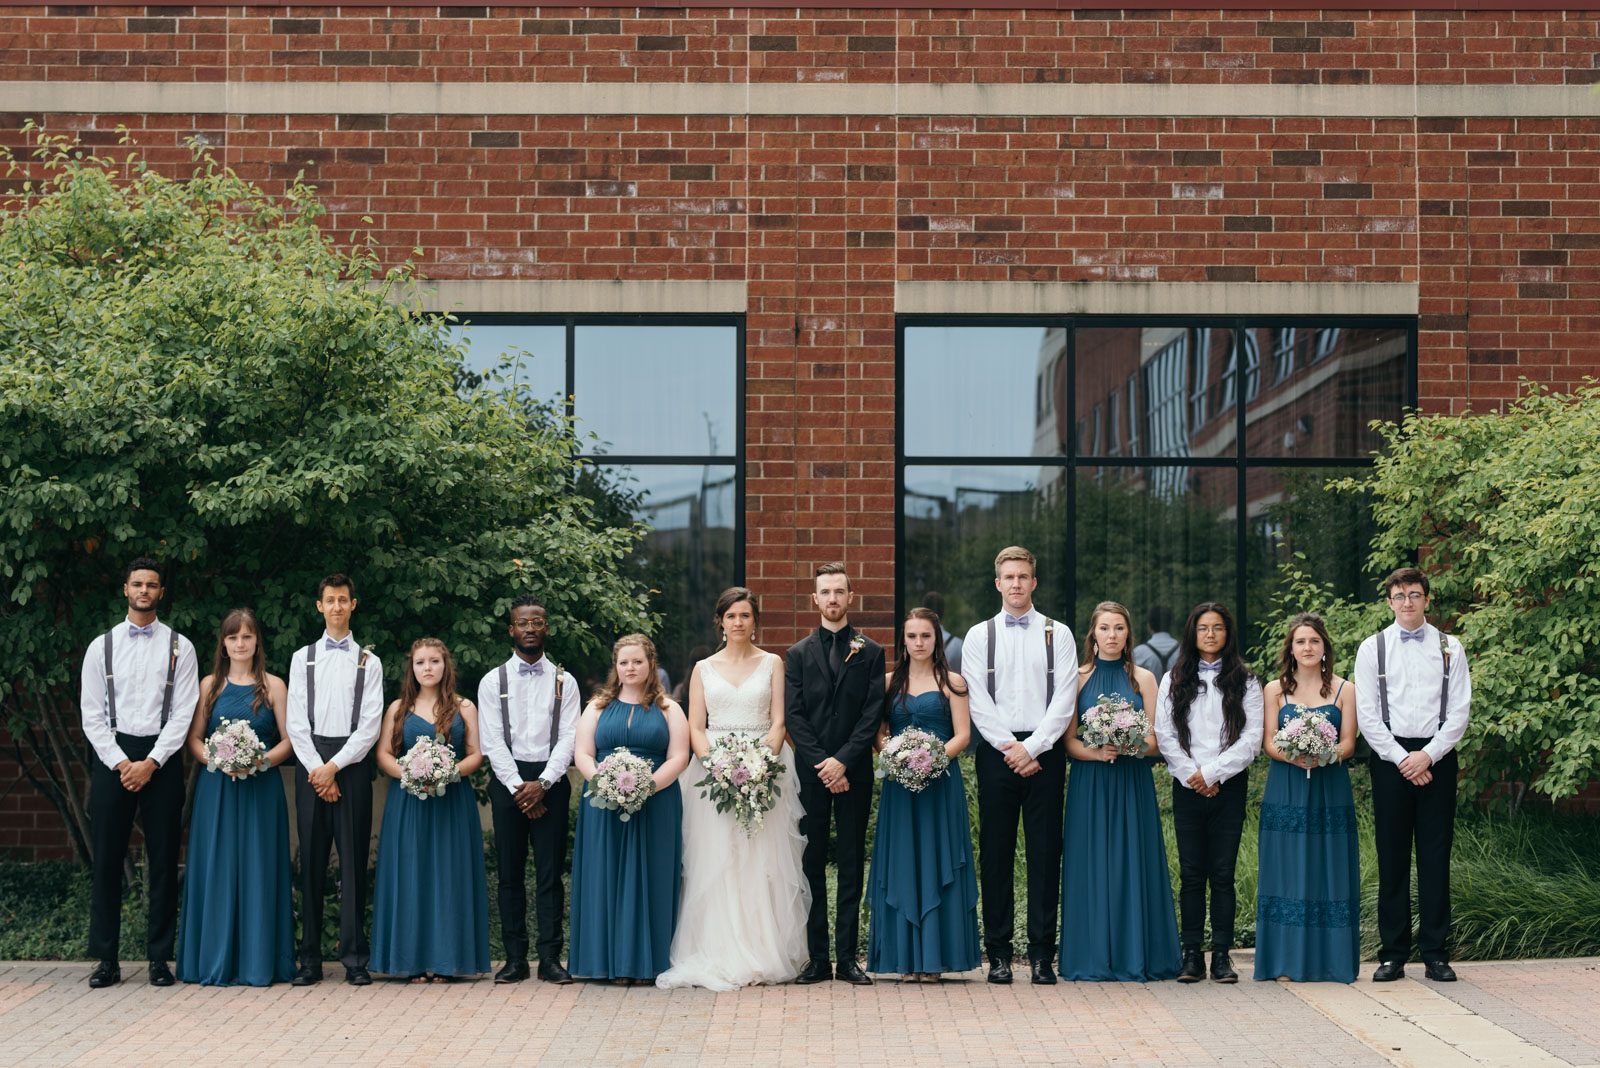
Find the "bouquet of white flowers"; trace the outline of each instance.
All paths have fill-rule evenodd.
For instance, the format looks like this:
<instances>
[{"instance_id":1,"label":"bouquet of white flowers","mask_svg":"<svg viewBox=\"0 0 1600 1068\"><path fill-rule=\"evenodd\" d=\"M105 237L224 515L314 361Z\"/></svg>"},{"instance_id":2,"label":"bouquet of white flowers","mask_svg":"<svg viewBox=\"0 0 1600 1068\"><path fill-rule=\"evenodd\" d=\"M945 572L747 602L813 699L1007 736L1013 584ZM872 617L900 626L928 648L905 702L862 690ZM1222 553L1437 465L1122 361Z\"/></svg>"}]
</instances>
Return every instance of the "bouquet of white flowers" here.
<instances>
[{"instance_id":1,"label":"bouquet of white flowers","mask_svg":"<svg viewBox=\"0 0 1600 1068\"><path fill-rule=\"evenodd\" d=\"M218 728L204 743L207 770L227 772L241 779L267 767L266 748L246 719L224 720Z\"/></svg>"},{"instance_id":2,"label":"bouquet of white flowers","mask_svg":"<svg viewBox=\"0 0 1600 1068\"><path fill-rule=\"evenodd\" d=\"M703 763L707 776L694 785L703 789L701 796L713 801L719 814L730 811L749 836L762 829L765 814L773 808L780 793L779 779L783 766L782 758L758 738L729 733L712 738L709 751Z\"/></svg>"},{"instance_id":3,"label":"bouquet of white flowers","mask_svg":"<svg viewBox=\"0 0 1600 1068\"><path fill-rule=\"evenodd\" d=\"M1312 758L1319 767L1334 761L1337 752L1339 732L1325 714L1307 709L1299 704L1290 707L1290 717L1274 735L1274 744L1291 762L1301 757ZM1311 769L1307 767L1306 774L1309 779Z\"/></svg>"},{"instance_id":4,"label":"bouquet of white flowers","mask_svg":"<svg viewBox=\"0 0 1600 1068\"><path fill-rule=\"evenodd\" d=\"M908 729L888 739L881 752L876 776L894 781L911 792L919 792L947 771L950 761L945 749L945 743L932 733L916 728Z\"/></svg>"},{"instance_id":5,"label":"bouquet of white flowers","mask_svg":"<svg viewBox=\"0 0 1600 1068\"><path fill-rule=\"evenodd\" d=\"M597 809L619 811L619 821L625 822L640 810L656 789L652 774L654 765L648 760L633 754L625 747L620 747L601 761L589 783L590 804Z\"/></svg>"},{"instance_id":6,"label":"bouquet of white flowers","mask_svg":"<svg viewBox=\"0 0 1600 1068\"><path fill-rule=\"evenodd\" d=\"M435 737L419 737L408 752L399 761L402 772L400 781L403 789L419 799L443 796L449 784L460 781L460 776L453 750Z\"/></svg>"},{"instance_id":7,"label":"bouquet of white flowers","mask_svg":"<svg viewBox=\"0 0 1600 1068\"><path fill-rule=\"evenodd\" d=\"M1088 748L1102 748L1108 745L1114 746L1120 755L1139 755L1151 728L1150 720L1144 711L1135 708L1118 693L1099 695L1096 704L1079 714L1079 739Z\"/></svg>"}]
</instances>

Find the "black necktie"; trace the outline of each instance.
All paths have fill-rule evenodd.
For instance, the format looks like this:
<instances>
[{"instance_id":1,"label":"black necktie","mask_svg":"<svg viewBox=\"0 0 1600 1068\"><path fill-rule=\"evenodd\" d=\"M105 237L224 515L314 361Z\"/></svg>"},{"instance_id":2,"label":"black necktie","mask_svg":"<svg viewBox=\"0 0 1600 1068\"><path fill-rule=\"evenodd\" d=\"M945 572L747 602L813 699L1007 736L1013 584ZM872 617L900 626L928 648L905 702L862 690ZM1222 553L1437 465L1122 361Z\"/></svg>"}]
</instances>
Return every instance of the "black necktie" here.
<instances>
[{"instance_id":1,"label":"black necktie","mask_svg":"<svg viewBox=\"0 0 1600 1068\"><path fill-rule=\"evenodd\" d=\"M843 631L830 631L829 636L830 647L829 660L830 670L835 678L839 675L842 665L842 657L841 650Z\"/></svg>"}]
</instances>

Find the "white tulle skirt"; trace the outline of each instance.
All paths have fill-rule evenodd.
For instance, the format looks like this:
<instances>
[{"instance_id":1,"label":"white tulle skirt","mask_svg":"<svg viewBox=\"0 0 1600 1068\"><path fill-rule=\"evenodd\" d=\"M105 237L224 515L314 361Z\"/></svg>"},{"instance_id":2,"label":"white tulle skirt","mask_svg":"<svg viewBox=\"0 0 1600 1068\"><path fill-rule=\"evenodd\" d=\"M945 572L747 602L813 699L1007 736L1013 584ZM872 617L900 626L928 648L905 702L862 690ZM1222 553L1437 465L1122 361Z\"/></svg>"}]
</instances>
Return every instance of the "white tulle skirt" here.
<instances>
[{"instance_id":1,"label":"white tulle skirt","mask_svg":"<svg viewBox=\"0 0 1600 1068\"><path fill-rule=\"evenodd\" d=\"M731 814L720 814L693 784L706 777L700 761L693 756L680 780L683 784L683 878L679 919L671 945L670 968L656 979L659 988L700 987L727 992L747 985L784 983L796 977L807 961L806 924L811 895L800 864L806 838L798 830L802 811L792 749L785 747L780 793L761 830L748 836Z\"/></svg>"}]
</instances>

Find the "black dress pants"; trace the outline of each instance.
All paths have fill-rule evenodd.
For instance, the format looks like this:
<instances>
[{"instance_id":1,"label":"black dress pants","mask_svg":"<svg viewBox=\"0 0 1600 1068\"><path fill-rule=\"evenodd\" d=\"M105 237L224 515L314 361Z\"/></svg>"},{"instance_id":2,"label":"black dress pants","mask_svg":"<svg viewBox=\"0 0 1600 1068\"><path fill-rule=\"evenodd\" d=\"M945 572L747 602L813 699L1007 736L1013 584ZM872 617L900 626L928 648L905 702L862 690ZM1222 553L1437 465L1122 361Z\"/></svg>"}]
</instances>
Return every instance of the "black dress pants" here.
<instances>
[{"instance_id":1,"label":"black dress pants","mask_svg":"<svg viewBox=\"0 0 1600 1068\"><path fill-rule=\"evenodd\" d=\"M1380 937L1379 961L1405 961L1411 957L1412 938L1410 878L1414 846L1418 897L1417 949L1424 962L1444 962L1449 960L1450 908L1449 874L1457 790L1458 760L1454 750L1431 767L1432 781L1424 786L1413 786L1400 772L1397 766L1373 754L1371 764L1375 841L1379 873L1378 922ZM1408 753L1421 749L1431 738L1395 738Z\"/></svg>"},{"instance_id":2,"label":"black dress pants","mask_svg":"<svg viewBox=\"0 0 1600 1068\"><path fill-rule=\"evenodd\" d=\"M1028 958L1053 962L1057 948L1066 771L1066 748L1063 741L1039 755L1040 771L1026 778L1011 770L1000 752L981 740L974 747L979 802L979 865L985 951L990 961L1012 959L1015 910L1013 877L1019 819L1025 836L1026 852Z\"/></svg>"},{"instance_id":3,"label":"black dress pants","mask_svg":"<svg viewBox=\"0 0 1600 1068\"><path fill-rule=\"evenodd\" d=\"M1184 950L1200 949L1204 941L1207 884L1211 893L1211 946L1212 952L1232 950L1234 944L1236 905L1235 872L1246 808L1248 772L1228 778L1215 797L1204 797L1174 779L1172 786L1172 811L1180 868L1180 938Z\"/></svg>"},{"instance_id":4,"label":"black dress pants","mask_svg":"<svg viewBox=\"0 0 1600 1068\"><path fill-rule=\"evenodd\" d=\"M870 765L850 769L848 773L849 789L837 794L828 791L812 768L798 768L802 814L801 831L807 837L801 865L811 889L811 902L807 920L808 953L813 962L829 961L826 869L830 831L837 827L835 855L837 870L835 949L836 959L842 963L858 961L860 905L864 879L865 843L872 799L873 779Z\"/></svg>"},{"instance_id":5,"label":"black dress pants","mask_svg":"<svg viewBox=\"0 0 1600 1068\"><path fill-rule=\"evenodd\" d=\"M111 962L119 959L124 866L136 814L144 837L148 874L148 914L147 959L153 962L173 960L178 908L178 861L182 838L182 810L186 794L181 751L172 755L141 790L134 792L123 788L119 772L94 759L89 798L90 834L93 851L91 911L88 944L90 958ZM146 759L158 737L136 737L118 732L115 739L131 762Z\"/></svg>"},{"instance_id":6,"label":"black dress pants","mask_svg":"<svg viewBox=\"0 0 1600 1068\"><path fill-rule=\"evenodd\" d=\"M320 969L322 962L321 938L326 877L331 851L336 845L340 861L340 921L339 958L347 969L368 966L369 944L366 928L367 878L371 839L373 758L370 753L366 758L336 772L336 783L341 795L337 802L324 802L309 784L308 769L297 765L295 775L297 829L299 835L302 894L302 939L300 965ZM348 739L312 736L318 754L325 762L338 752Z\"/></svg>"},{"instance_id":7,"label":"black dress pants","mask_svg":"<svg viewBox=\"0 0 1600 1068\"><path fill-rule=\"evenodd\" d=\"M527 818L517 806L510 791L492 775L488 786L499 865L498 902L506 961L527 961L529 948L525 867L531 843L535 867L535 899L538 930L538 960L560 963L562 946L561 923L564 906L563 873L567 867L570 785L565 775L544 793L545 813L537 819ZM546 762L515 761L523 781L537 780L546 767Z\"/></svg>"}]
</instances>

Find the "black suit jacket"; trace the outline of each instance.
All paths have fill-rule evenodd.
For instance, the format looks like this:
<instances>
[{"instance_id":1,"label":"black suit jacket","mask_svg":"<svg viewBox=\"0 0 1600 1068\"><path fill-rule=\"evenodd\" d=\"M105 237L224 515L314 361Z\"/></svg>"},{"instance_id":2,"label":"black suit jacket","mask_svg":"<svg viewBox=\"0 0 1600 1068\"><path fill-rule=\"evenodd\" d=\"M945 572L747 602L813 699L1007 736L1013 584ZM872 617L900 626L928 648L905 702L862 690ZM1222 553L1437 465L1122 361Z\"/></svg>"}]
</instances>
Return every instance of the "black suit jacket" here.
<instances>
[{"instance_id":1,"label":"black suit jacket","mask_svg":"<svg viewBox=\"0 0 1600 1068\"><path fill-rule=\"evenodd\" d=\"M851 785L870 784L872 776L872 743L883 717L885 694L885 655L881 645L857 631L865 639L863 647L844 662L837 677L831 672L825 648L815 631L788 649L785 658L785 719L788 732L795 745L801 774L816 775L815 765L832 756L845 766Z\"/></svg>"}]
</instances>

